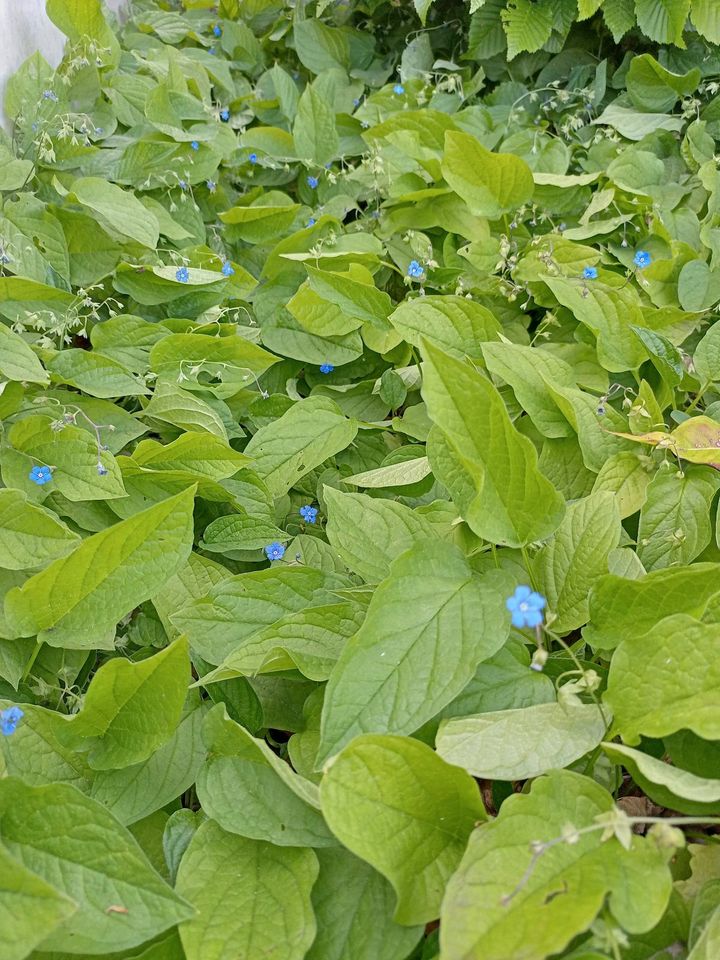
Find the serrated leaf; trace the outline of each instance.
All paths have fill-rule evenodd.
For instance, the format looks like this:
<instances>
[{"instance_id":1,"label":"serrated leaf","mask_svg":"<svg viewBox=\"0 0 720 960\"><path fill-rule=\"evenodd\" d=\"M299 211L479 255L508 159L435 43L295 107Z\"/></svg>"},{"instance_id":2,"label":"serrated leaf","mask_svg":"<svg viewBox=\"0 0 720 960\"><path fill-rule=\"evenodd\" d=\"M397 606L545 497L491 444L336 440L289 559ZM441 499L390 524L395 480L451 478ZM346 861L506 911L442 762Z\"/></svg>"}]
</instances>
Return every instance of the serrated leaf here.
<instances>
[{"instance_id":1,"label":"serrated leaf","mask_svg":"<svg viewBox=\"0 0 720 960\"><path fill-rule=\"evenodd\" d=\"M448 543L419 543L398 557L391 567L389 575L374 592L365 621L356 635L349 641L331 675L324 701L318 766L334 754L359 733L412 733L453 699L472 678L479 662L495 654L508 637L509 623L504 604L508 583L503 573L493 571L481 576L475 575L458 549Z\"/></svg>"},{"instance_id":2,"label":"serrated leaf","mask_svg":"<svg viewBox=\"0 0 720 960\"><path fill-rule=\"evenodd\" d=\"M5 602L6 615L20 636L38 635L39 640L53 646L80 649L112 646L116 623L140 603L152 596L186 561L192 545L192 516L194 488L183 492L86 539L68 556L57 560L7 595Z\"/></svg>"},{"instance_id":3,"label":"serrated leaf","mask_svg":"<svg viewBox=\"0 0 720 960\"><path fill-rule=\"evenodd\" d=\"M547 537L557 528L565 511L562 498L537 468L537 455L531 442L514 428L500 395L491 383L472 368L426 343L425 352L423 395L431 418L446 435L455 457L471 473L476 492L463 511L464 518L477 534L492 542L518 546Z\"/></svg>"},{"instance_id":4,"label":"serrated leaf","mask_svg":"<svg viewBox=\"0 0 720 960\"><path fill-rule=\"evenodd\" d=\"M424 923L438 917L445 884L459 863L468 838L477 821L486 817L475 782L463 771L447 764L425 744L410 738L366 735L354 739L334 760L325 773L321 786L322 809L330 827L345 847L372 865L391 882L397 896L395 920L405 925Z\"/></svg>"},{"instance_id":5,"label":"serrated leaf","mask_svg":"<svg viewBox=\"0 0 720 960\"><path fill-rule=\"evenodd\" d=\"M549 40L553 24L553 10L545 0L541 0L537 3L531 3L527 0L509 0L507 9L501 12L501 16L508 44L508 59L512 61L521 51L534 52L538 50Z\"/></svg>"},{"instance_id":6,"label":"serrated leaf","mask_svg":"<svg viewBox=\"0 0 720 960\"><path fill-rule=\"evenodd\" d=\"M635 0L635 7L638 25L645 35L657 42L663 44L670 43L682 48L686 46L683 39L683 32L690 10L690 0Z\"/></svg>"},{"instance_id":7,"label":"serrated leaf","mask_svg":"<svg viewBox=\"0 0 720 960\"><path fill-rule=\"evenodd\" d=\"M261 957L265 960L302 960L315 937L316 925L310 898L312 888L318 873L317 859L312 851L300 848L282 847L225 832L217 823L209 819L197 829L183 857L178 872L176 888L195 908L195 917L180 926L180 935L187 960L224 960L232 953L247 957Z\"/></svg>"}]
</instances>

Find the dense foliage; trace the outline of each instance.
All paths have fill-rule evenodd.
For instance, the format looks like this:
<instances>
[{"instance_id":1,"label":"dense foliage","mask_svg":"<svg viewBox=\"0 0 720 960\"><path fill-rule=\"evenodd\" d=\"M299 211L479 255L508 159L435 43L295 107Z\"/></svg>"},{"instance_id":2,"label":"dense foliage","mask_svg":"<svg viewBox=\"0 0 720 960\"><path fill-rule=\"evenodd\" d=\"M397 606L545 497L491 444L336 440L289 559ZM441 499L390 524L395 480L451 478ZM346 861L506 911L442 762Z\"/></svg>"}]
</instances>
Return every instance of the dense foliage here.
<instances>
[{"instance_id":1,"label":"dense foliage","mask_svg":"<svg viewBox=\"0 0 720 960\"><path fill-rule=\"evenodd\" d=\"M154 960L715 960L720 954L720 665L720 323L720 172L720 6L713 0L522 0L284 4L282 0L136 2L123 26L109 23L96 0L48 0L48 13L70 40L56 72L37 54L11 79L5 103L12 127L0 139L0 592L0 960L63 960L91 955Z\"/></svg>"}]
</instances>

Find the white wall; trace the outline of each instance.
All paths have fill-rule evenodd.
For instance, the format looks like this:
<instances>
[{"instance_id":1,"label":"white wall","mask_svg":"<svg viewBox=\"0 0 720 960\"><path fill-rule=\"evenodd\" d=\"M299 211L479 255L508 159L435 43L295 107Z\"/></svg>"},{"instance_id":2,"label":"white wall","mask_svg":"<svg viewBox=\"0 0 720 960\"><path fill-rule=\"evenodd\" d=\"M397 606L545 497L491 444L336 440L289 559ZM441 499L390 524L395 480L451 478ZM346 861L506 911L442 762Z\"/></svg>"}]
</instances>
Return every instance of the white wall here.
<instances>
[{"instance_id":1,"label":"white wall","mask_svg":"<svg viewBox=\"0 0 720 960\"><path fill-rule=\"evenodd\" d=\"M0 106L4 101L4 93L7 80L29 56L38 49L53 67L61 60L65 38L45 14L45 0L0 0ZM126 0L106 0L106 6L114 11L126 5ZM0 112L3 124L6 120L4 112Z\"/></svg>"}]
</instances>

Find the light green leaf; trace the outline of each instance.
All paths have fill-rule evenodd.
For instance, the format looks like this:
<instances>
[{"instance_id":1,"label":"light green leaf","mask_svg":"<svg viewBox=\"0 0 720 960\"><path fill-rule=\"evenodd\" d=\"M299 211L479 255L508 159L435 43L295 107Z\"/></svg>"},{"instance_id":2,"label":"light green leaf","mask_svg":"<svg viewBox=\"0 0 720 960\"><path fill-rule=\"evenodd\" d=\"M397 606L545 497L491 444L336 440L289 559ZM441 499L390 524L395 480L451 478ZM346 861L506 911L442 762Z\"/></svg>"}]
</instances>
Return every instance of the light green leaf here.
<instances>
[{"instance_id":1,"label":"light green leaf","mask_svg":"<svg viewBox=\"0 0 720 960\"><path fill-rule=\"evenodd\" d=\"M664 807L694 816L714 815L720 812L720 780L701 777L667 763L650 755L618 743L602 743L603 750L614 763L622 765L628 770L634 781L649 798Z\"/></svg>"},{"instance_id":2,"label":"light green leaf","mask_svg":"<svg viewBox=\"0 0 720 960\"><path fill-rule=\"evenodd\" d=\"M593 493L608 492L613 494L621 519L625 519L638 511L645 503L648 485L651 478L650 467L644 459L632 453L616 453L608 458L600 469L593 487Z\"/></svg>"},{"instance_id":3,"label":"light green leaf","mask_svg":"<svg viewBox=\"0 0 720 960\"><path fill-rule=\"evenodd\" d=\"M523 780L536 777L552 769L566 767L596 747L606 733L606 724L596 704L565 705L553 702L526 707L442 721L436 741L437 752L447 763L462 767L475 777L493 780Z\"/></svg>"},{"instance_id":4,"label":"light green leaf","mask_svg":"<svg viewBox=\"0 0 720 960\"><path fill-rule=\"evenodd\" d=\"M192 903L196 910L196 917L180 926L180 935L187 960L225 960L232 955L267 960L303 960L315 936L316 926L310 896L318 871L317 859L311 850L277 846L227 833L211 819L202 824L195 833L181 861L176 886L178 893Z\"/></svg>"},{"instance_id":5,"label":"light green leaf","mask_svg":"<svg viewBox=\"0 0 720 960\"><path fill-rule=\"evenodd\" d=\"M425 352L423 395L431 418L447 436L454 455L465 471L470 471L475 489L473 498L464 509L464 517L475 533L491 542L517 546L548 537L558 526L564 513L564 501L538 469L536 452L531 442L514 428L500 395L491 383L471 367L425 343Z\"/></svg>"},{"instance_id":6,"label":"light green leaf","mask_svg":"<svg viewBox=\"0 0 720 960\"><path fill-rule=\"evenodd\" d=\"M499 323L489 310L476 302L454 295L428 296L401 303L390 316L390 321L397 331L413 346L420 347L424 338L456 358L483 359L483 345L490 341L498 340L501 328Z\"/></svg>"},{"instance_id":7,"label":"light green leaf","mask_svg":"<svg viewBox=\"0 0 720 960\"><path fill-rule=\"evenodd\" d=\"M314 293L338 307L346 314L383 329L388 329L387 318L392 310L392 301L386 293L376 288L372 282L372 276L368 271L364 277L367 282L361 282L355 278L360 273L356 265L356 274L350 273L346 274L317 269L308 263L306 267L310 287Z\"/></svg>"},{"instance_id":8,"label":"light green leaf","mask_svg":"<svg viewBox=\"0 0 720 960\"><path fill-rule=\"evenodd\" d=\"M680 304L684 310L702 312L710 310L720 299L720 271L710 269L707 263L700 259L688 261L682 268L678 280L678 297Z\"/></svg>"},{"instance_id":9,"label":"light green leaf","mask_svg":"<svg viewBox=\"0 0 720 960\"><path fill-rule=\"evenodd\" d=\"M381 489L389 487L412 485L421 481L431 473L431 468L427 457L422 456L409 460L404 460L348 477L343 479L343 483L370 489Z\"/></svg>"},{"instance_id":10,"label":"light green leaf","mask_svg":"<svg viewBox=\"0 0 720 960\"><path fill-rule=\"evenodd\" d=\"M0 491L0 567L11 570L18 570L37 567L66 554L76 545L80 538L53 514L28 502L24 494L19 490L5 489Z\"/></svg>"},{"instance_id":11,"label":"light green leaf","mask_svg":"<svg viewBox=\"0 0 720 960\"><path fill-rule=\"evenodd\" d=\"M507 56L510 61L521 52L534 52L542 48L550 38L553 24L554 12L547 0L541 0L537 3L530 3L530 0L509 0L507 8L500 13L507 38L508 49Z\"/></svg>"},{"instance_id":12,"label":"light green leaf","mask_svg":"<svg viewBox=\"0 0 720 960\"><path fill-rule=\"evenodd\" d=\"M195 473L213 480L221 480L232 476L249 463L249 458L232 448L220 438L210 434L189 431L168 444L162 444L154 440L142 440L132 453L133 460L141 466L157 470L181 470Z\"/></svg>"},{"instance_id":13,"label":"light green leaf","mask_svg":"<svg viewBox=\"0 0 720 960\"><path fill-rule=\"evenodd\" d=\"M608 572L609 553L619 545L621 533L620 516L614 496L610 491L592 494L570 505L558 529L533 560L533 567L539 591L547 598L549 611L557 615L551 626L556 633L564 634L585 624L589 618L588 595L597 578Z\"/></svg>"},{"instance_id":14,"label":"light green leaf","mask_svg":"<svg viewBox=\"0 0 720 960\"><path fill-rule=\"evenodd\" d=\"M533 782L529 794L515 794L504 801L498 818L473 832L464 859L448 885L441 917L441 949L444 955L472 960L502 960L521 955L527 960L541 960L562 952L574 937L589 928L607 900L608 911L621 928L631 933L644 933L656 925L664 913L673 886L663 853L651 841L634 836L631 849L626 851L615 837L604 841L599 830L583 833L574 843L562 842L546 847L539 856L533 853L532 843L555 841L567 831L592 827L595 817L613 810L612 796L590 779L567 771L555 771Z\"/></svg>"},{"instance_id":15,"label":"light green leaf","mask_svg":"<svg viewBox=\"0 0 720 960\"><path fill-rule=\"evenodd\" d=\"M157 381L153 395L143 412L143 417L167 423L187 431L205 431L227 442L227 434L221 418L207 403L190 392L181 388L170 379L161 378Z\"/></svg>"},{"instance_id":16,"label":"light green leaf","mask_svg":"<svg viewBox=\"0 0 720 960\"><path fill-rule=\"evenodd\" d=\"M666 44L670 43L682 48L686 46L683 37L683 32L690 10L690 0L634 0L638 26L646 36L660 44Z\"/></svg>"},{"instance_id":17,"label":"light green leaf","mask_svg":"<svg viewBox=\"0 0 720 960\"><path fill-rule=\"evenodd\" d=\"M402 927L393 921L395 898L392 888L385 878L369 865L341 847L317 850L316 854L320 865L320 874L312 892L312 902L318 925L318 934L305 960L345 960L350 957L354 960L394 960L408 955L422 935L422 927Z\"/></svg>"},{"instance_id":18,"label":"light green leaf","mask_svg":"<svg viewBox=\"0 0 720 960\"><path fill-rule=\"evenodd\" d=\"M688 96L695 91L701 78L701 71L696 67L683 74L674 73L666 69L651 55L646 53L632 58L626 77L627 91L633 103L638 109L654 112L670 111L681 97ZM698 1L694 0L693 15Z\"/></svg>"},{"instance_id":19,"label":"light green leaf","mask_svg":"<svg viewBox=\"0 0 720 960\"><path fill-rule=\"evenodd\" d=\"M276 420L258 430L245 448L245 454L255 460L254 469L265 482L272 495L277 497L285 493L305 475L329 458L347 447L357 434L357 422L345 418L340 409L333 401L322 397L310 397L296 403L284 414Z\"/></svg>"},{"instance_id":20,"label":"light green leaf","mask_svg":"<svg viewBox=\"0 0 720 960\"><path fill-rule=\"evenodd\" d=\"M74 179L71 189L78 203L92 211L100 224L110 235L132 240L154 250L158 243L159 235L159 224L155 215L143 205L135 195L104 179L92 177Z\"/></svg>"},{"instance_id":21,"label":"light green leaf","mask_svg":"<svg viewBox=\"0 0 720 960\"><path fill-rule=\"evenodd\" d=\"M130 396L146 395L150 392L144 382L133 376L129 370L117 361L98 353L79 349L66 349L56 355L47 365L48 370L56 380L71 385L93 397L104 398L115 398Z\"/></svg>"},{"instance_id":22,"label":"light green leaf","mask_svg":"<svg viewBox=\"0 0 720 960\"><path fill-rule=\"evenodd\" d=\"M369 863L389 880L397 893L396 921L405 925L425 923L437 917L447 881L457 867L470 834L477 821L486 817L476 784L463 770L446 764L431 748L416 740L402 737L365 735L356 738L329 764L321 784L322 809L330 827L344 846Z\"/></svg>"},{"instance_id":23,"label":"light green leaf","mask_svg":"<svg viewBox=\"0 0 720 960\"><path fill-rule=\"evenodd\" d=\"M86 692L80 712L70 717L61 739L88 752L88 763L95 770L113 770L145 761L173 735L179 723L190 677L190 664L186 638L180 638L153 656L136 662L119 657L109 660L95 674Z\"/></svg>"},{"instance_id":24,"label":"light green leaf","mask_svg":"<svg viewBox=\"0 0 720 960\"><path fill-rule=\"evenodd\" d=\"M701 619L713 596L720 592L720 565L712 563L697 563L690 566L675 566L654 571L639 579L628 579L610 574L602 577L593 585L590 595L590 622L583 630L583 639L597 650L612 650L624 639L644 637L660 620L675 613L684 613Z\"/></svg>"},{"instance_id":25,"label":"light green leaf","mask_svg":"<svg viewBox=\"0 0 720 960\"><path fill-rule=\"evenodd\" d=\"M0 960L23 960L63 921L67 920L77 909L76 903L15 860L4 848L0 846L0 928L3 932L3 939L0 945Z\"/></svg>"},{"instance_id":26,"label":"light green leaf","mask_svg":"<svg viewBox=\"0 0 720 960\"><path fill-rule=\"evenodd\" d=\"M331 675L324 702L318 766L359 733L412 733L458 695L474 675L478 663L496 653L508 637L509 621L503 602L510 586L504 573L493 570L481 576L475 574L456 547L442 542L417 544L394 561L387 579L382 582L373 595L366 618L357 634L349 641Z\"/></svg>"},{"instance_id":27,"label":"light green leaf","mask_svg":"<svg viewBox=\"0 0 720 960\"><path fill-rule=\"evenodd\" d=\"M69 783L88 793L93 775L84 755L70 748L61 739L68 721L61 713L32 704L23 704L24 716L13 735L0 739L0 766L8 776L19 777L30 785L38 786L56 782ZM6 709L12 705L9 701L0 701L1 709Z\"/></svg>"},{"instance_id":28,"label":"light green leaf","mask_svg":"<svg viewBox=\"0 0 720 960\"><path fill-rule=\"evenodd\" d=\"M327 534L330 543L347 566L370 583L379 582L387 576L392 562L413 545L422 541L437 539L431 524L417 512L399 502L371 497L364 494L346 494L325 486L323 493L328 515Z\"/></svg>"},{"instance_id":29,"label":"light green leaf","mask_svg":"<svg viewBox=\"0 0 720 960\"><path fill-rule=\"evenodd\" d=\"M7 595L5 603L6 615L20 636L38 635L38 639L51 645L73 649L112 647L116 622L154 593L186 562L192 544L194 487L183 492L86 539L68 556L54 561L50 566Z\"/></svg>"},{"instance_id":30,"label":"light green leaf","mask_svg":"<svg viewBox=\"0 0 720 960\"><path fill-rule=\"evenodd\" d=\"M622 640L612 658L605 698L612 708L615 718L614 731L620 733L626 743L634 745L640 741L640 736L659 737L687 728L705 739L720 740L720 714L717 709L717 691L720 680L720 662L715 654L720 640L720 624L704 624L685 614L677 614L660 621L654 628L651 635Z\"/></svg>"},{"instance_id":31,"label":"light green leaf","mask_svg":"<svg viewBox=\"0 0 720 960\"><path fill-rule=\"evenodd\" d=\"M293 127L293 137L297 154L302 159L320 165L333 159L338 149L339 141L335 125L335 117L333 107L325 98L315 84L308 84L300 97Z\"/></svg>"},{"instance_id":32,"label":"light green leaf","mask_svg":"<svg viewBox=\"0 0 720 960\"><path fill-rule=\"evenodd\" d=\"M488 150L471 134L449 130L445 135L445 150L442 165L442 173L449 185L468 205L472 213L494 221L504 214L511 213L531 198L534 190L534 183L531 170L521 158L513 154L495 153Z\"/></svg>"},{"instance_id":33,"label":"light green leaf","mask_svg":"<svg viewBox=\"0 0 720 960\"><path fill-rule=\"evenodd\" d=\"M188 372L188 368L202 363L231 365L243 371L247 386L254 384L254 376L259 377L273 365L278 362L278 358L251 341L240 335L226 336L212 336L194 333L182 333L164 337L153 345L150 352L150 365L152 370L163 376L177 375Z\"/></svg>"},{"instance_id":34,"label":"light green leaf","mask_svg":"<svg viewBox=\"0 0 720 960\"><path fill-rule=\"evenodd\" d=\"M224 706L217 705L205 721L204 735L210 756L197 778L197 792L204 811L219 823L222 828L233 833L283 846L332 846L336 843L320 812L320 801L316 785L298 774L260 739L256 739L227 716Z\"/></svg>"},{"instance_id":35,"label":"light green leaf","mask_svg":"<svg viewBox=\"0 0 720 960\"><path fill-rule=\"evenodd\" d=\"M102 806L65 783L32 788L16 778L0 779L0 818L2 822L2 840L9 853L78 906L77 911L51 933L42 943L42 950L101 953L125 950L144 942L192 915L192 910L159 876L129 832Z\"/></svg>"},{"instance_id":36,"label":"light green leaf","mask_svg":"<svg viewBox=\"0 0 720 960\"><path fill-rule=\"evenodd\" d=\"M713 0L693 0L691 12L691 19L693 24L697 30L705 39L714 44L720 44L720 9Z\"/></svg>"},{"instance_id":37,"label":"light green leaf","mask_svg":"<svg viewBox=\"0 0 720 960\"><path fill-rule=\"evenodd\" d=\"M21 382L39 383L44 385L49 383L49 377L36 355L22 337L12 331L4 324L0 323L0 375L6 379Z\"/></svg>"}]
</instances>

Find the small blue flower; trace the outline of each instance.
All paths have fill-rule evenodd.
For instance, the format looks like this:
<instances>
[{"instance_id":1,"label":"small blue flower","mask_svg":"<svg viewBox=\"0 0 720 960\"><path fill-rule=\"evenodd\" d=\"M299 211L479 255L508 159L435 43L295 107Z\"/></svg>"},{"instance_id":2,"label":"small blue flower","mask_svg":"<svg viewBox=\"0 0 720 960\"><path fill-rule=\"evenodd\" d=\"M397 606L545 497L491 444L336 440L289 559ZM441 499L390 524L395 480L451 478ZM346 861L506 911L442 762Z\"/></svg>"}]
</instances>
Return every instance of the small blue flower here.
<instances>
[{"instance_id":1,"label":"small blue flower","mask_svg":"<svg viewBox=\"0 0 720 960\"><path fill-rule=\"evenodd\" d=\"M299 509L299 513L304 521L310 524L315 524L317 518L318 508L306 504Z\"/></svg>"},{"instance_id":2,"label":"small blue flower","mask_svg":"<svg viewBox=\"0 0 720 960\"><path fill-rule=\"evenodd\" d=\"M52 471L50 467L46 466L34 466L29 473L29 479L38 485L42 486L52 481Z\"/></svg>"},{"instance_id":3,"label":"small blue flower","mask_svg":"<svg viewBox=\"0 0 720 960\"><path fill-rule=\"evenodd\" d=\"M221 109L219 115L222 122L228 122L230 118L230 112L228 108Z\"/></svg>"},{"instance_id":4,"label":"small blue flower","mask_svg":"<svg viewBox=\"0 0 720 960\"><path fill-rule=\"evenodd\" d=\"M235 271L230 262L225 260L222 267L222 274L227 277L234 275Z\"/></svg>"},{"instance_id":5,"label":"small blue flower","mask_svg":"<svg viewBox=\"0 0 720 960\"><path fill-rule=\"evenodd\" d=\"M100 460L98 460L97 465L97 472L99 476L106 476L108 473L108 469L104 466Z\"/></svg>"},{"instance_id":6,"label":"small blue flower","mask_svg":"<svg viewBox=\"0 0 720 960\"><path fill-rule=\"evenodd\" d=\"M253 152L249 155L248 159L251 164L255 164L258 162L258 158L257 153Z\"/></svg>"},{"instance_id":7,"label":"small blue flower","mask_svg":"<svg viewBox=\"0 0 720 960\"><path fill-rule=\"evenodd\" d=\"M360 99L358 98L354 98L353 100L353 104L356 108L357 107L360 105Z\"/></svg>"},{"instance_id":8,"label":"small blue flower","mask_svg":"<svg viewBox=\"0 0 720 960\"><path fill-rule=\"evenodd\" d=\"M24 711L20 708L16 706L12 706L0 712L0 730L4 736L10 736L15 732L17 725L24 715Z\"/></svg>"},{"instance_id":9,"label":"small blue flower","mask_svg":"<svg viewBox=\"0 0 720 960\"><path fill-rule=\"evenodd\" d=\"M222 29L219 24L215 24L212 31L214 36L218 38L222 36Z\"/></svg>"},{"instance_id":10,"label":"small blue flower","mask_svg":"<svg viewBox=\"0 0 720 960\"><path fill-rule=\"evenodd\" d=\"M217 52L215 48L216 47L211 47L208 49L208 53L213 56L215 56Z\"/></svg>"},{"instance_id":11,"label":"small blue flower","mask_svg":"<svg viewBox=\"0 0 720 960\"><path fill-rule=\"evenodd\" d=\"M52 101L53 102L58 102L58 97L53 90L47 89L43 91L42 96L43 99Z\"/></svg>"},{"instance_id":12,"label":"small blue flower","mask_svg":"<svg viewBox=\"0 0 720 960\"><path fill-rule=\"evenodd\" d=\"M405 90L403 85L399 83L396 83L393 88L393 92L397 95L401 95L405 93Z\"/></svg>"},{"instance_id":13,"label":"small blue flower","mask_svg":"<svg viewBox=\"0 0 720 960\"><path fill-rule=\"evenodd\" d=\"M190 145L192 149L192 150L197 151L199 150L199 145L198 141L192 141Z\"/></svg>"},{"instance_id":14,"label":"small blue flower","mask_svg":"<svg viewBox=\"0 0 720 960\"><path fill-rule=\"evenodd\" d=\"M215 181L211 179L210 179L206 181L206 185L210 193L214 193L217 185Z\"/></svg>"},{"instance_id":15,"label":"small blue flower","mask_svg":"<svg viewBox=\"0 0 720 960\"><path fill-rule=\"evenodd\" d=\"M268 559L272 561L282 559L285 553L285 547L281 544L277 542L273 542L264 548L264 551Z\"/></svg>"},{"instance_id":16,"label":"small blue flower","mask_svg":"<svg viewBox=\"0 0 720 960\"><path fill-rule=\"evenodd\" d=\"M598 275L598 271L596 267L593 266L589 266L583 269L583 278L586 280L592 280L597 279Z\"/></svg>"},{"instance_id":17,"label":"small blue flower","mask_svg":"<svg viewBox=\"0 0 720 960\"><path fill-rule=\"evenodd\" d=\"M179 186L181 190L185 191L187 190L189 185L188 184L184 179L180 179L178 182L178 186Z\"/></svg>"},{"instance_id":18,"label":"small blue flower","mask_svg":"<svg viewBox=\"0 0 720 960\"><path fill-rule=\"evenodd\" d=\"M308 186L312 189L316 189L318 185L319 181L316 177L312 176L308 176L306 180Z\"/></svg>"},{"instance_id":19,"label":"small blue flower","mask_svg":"<svg viewBox=\"0 0 720 960\"><path fill-rule=\"evenodd\" d=\"M307 222L307 227L311 227L315 225L316 221L314 217L310 217Z\"/></svg>"},{"instance_id":20,"label":"small blue flower","mask_svg":"<svg viewBox=\"0 0 720 960\"><path fill-rule=\"evenodd\" d=\"M408 276L414 279L417 279L422 277L424 273L424 269L423 268L418 261L413 259L408 266L407 272Z\"/></svg>"},{"instance_id":21,"label":"small blue flower","mask_svg":"<svg viewBox=\"0 0 720 960\"><path fill-rule=\"evenodd\" d=\"M177 281L183 283L187 283L189 280L189 271L187 267L184 266L177 269L175 276Z\"/></svg>"},{"instance_id":22,"label":"small blue flower","mask_svg":"<svg viewBox=\"0 0 720 960\"><path fill-rule=\"evenodd\" d=\"M636 252L633 263L640 269L643 269L649 266L651 262L651 255L646 251L640 250Z\"/></svg>"},{"instance_id":23,"label":"small blue flower","mask_svg":"<svg viewBox=\"0 0 720 960\"><path fill-rule=\"evenodd\" d=\"M529 627L533 628L537 627L542 623L543 617L542 611L546 605L546 599L526 585L517 586L514 594L506 600L506 607L511 613L512 625L517 628Z\"/></svg>"},{"instance_id":24,"label":"small blue flower","mask_svg":"<svg viewBox=\"0 0 720 960\"><path fill-rule=\"evenodd\" d=\"M334 369L334 365L327 363L322 363L319 368L320 373L325 374L330 374Z\"/></svg>"}]
</instances>

